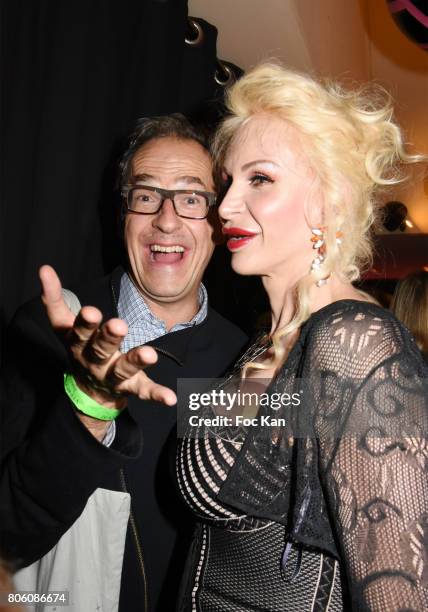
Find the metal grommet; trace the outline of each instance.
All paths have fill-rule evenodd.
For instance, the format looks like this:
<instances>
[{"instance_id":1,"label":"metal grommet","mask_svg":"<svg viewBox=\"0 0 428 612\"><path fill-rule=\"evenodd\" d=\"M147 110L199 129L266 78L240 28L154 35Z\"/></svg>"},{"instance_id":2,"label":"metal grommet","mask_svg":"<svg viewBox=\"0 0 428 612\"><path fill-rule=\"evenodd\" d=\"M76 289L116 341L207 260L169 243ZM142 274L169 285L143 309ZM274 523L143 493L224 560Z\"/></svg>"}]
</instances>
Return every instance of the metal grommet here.
<instances>
[{"instance_id":1,"label":"metal grommet","mask_svg":"<svg viewBox=\"0 0 428 612\"><path fill-rule=\"evenodd\" d=\"M204 35L202 27L194 18L188 16L188 24L194 35L192 38L185 37L185 43L189 45L194 46L198 45L202 42Z\"/></svg>"},{"instance_id":2,"label":"metal grommet","mask_svg":"<svg viewBox=\"0 0 428 612\"><path fill-rule=\"evenodd\" d=\"M225 87L229 85L233 81L234 77L233 73L229 66L217 59L217 63L219 67L215 72L214 78L217 84ZM220 69L226 76L226 79L221 79L219 76Z\"/></svg>"}]
</instances>

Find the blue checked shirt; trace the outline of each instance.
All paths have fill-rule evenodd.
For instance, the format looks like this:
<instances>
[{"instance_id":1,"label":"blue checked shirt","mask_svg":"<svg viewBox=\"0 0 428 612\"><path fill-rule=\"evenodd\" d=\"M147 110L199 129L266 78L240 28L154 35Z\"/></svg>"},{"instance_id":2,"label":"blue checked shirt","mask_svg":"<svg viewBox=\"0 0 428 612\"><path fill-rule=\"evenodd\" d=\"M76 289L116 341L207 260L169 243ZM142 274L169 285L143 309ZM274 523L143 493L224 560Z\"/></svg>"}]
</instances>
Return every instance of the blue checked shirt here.
<instances>
[{"instance_id":1,"label":"blue checked shirt","mask_svg":"<svg viewBox=\"0 0 428 612\"><path fill-rule=\"evenodd\" d=\"M129 277L126 272L121 279L120 294L118 304L118 314L121 319L125 320L128 326L128 332L121 345L121 351L126 352L135 347L146 343L168 333L165 323L154 315L149 308L143 297ZM198 324L206 319L208 307L208 298L206 288L201 284L199 290L199 302L200 306L199 310L196 314L190 321L177 324L170 329L169 332L178 331Z\"/></svg>"},{"instance_id":2,"label":"blue checked shirt","mask_svg":"<svg viewBox=\"0 0 428 612\"><path fill-rule=\"evenodd\" d=\"M125 320L128 326L128 332L121 345L121 351L124 353L135 347L146 343L168 333L165 323L154 315L149 308L144 299L129 277L127 273L124 273L121 279L120 292L118 304L118 314L121 319ZM171 332L178 331L198 324L206 319L208 307L208 298L206 289L202 283L199 289L199 302L200 306L199 310L196 314L190 321L177 324L169 330ZM110 446L114 440L116 431L115 421L113 419L102 441L103 445Z\"/></svg>"}]
</instances>

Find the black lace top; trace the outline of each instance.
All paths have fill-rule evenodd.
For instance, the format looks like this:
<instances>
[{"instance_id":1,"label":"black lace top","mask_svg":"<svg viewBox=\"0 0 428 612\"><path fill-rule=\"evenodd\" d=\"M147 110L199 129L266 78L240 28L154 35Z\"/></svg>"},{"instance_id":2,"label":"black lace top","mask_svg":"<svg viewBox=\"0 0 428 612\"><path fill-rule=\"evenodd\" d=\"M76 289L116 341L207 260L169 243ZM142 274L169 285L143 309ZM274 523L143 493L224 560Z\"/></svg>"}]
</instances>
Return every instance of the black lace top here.
<instances>
[{"instance_id":1,"label":"black lace top","mask_svg":"<svg viewBox=\"0 0 428 612\"><path fill-rule=\"evenodd\" d=\"M301 405L287 410L287 427L248 427L242 440L237 437L225 456L214 488L207 485L198 511L191 493L191 481L207 482L207 473L198 472L201 462L196 461L190 471L181 458L178 469L180 483L189 504L207 521L217 516L226 519L248 517L283 525L286 531L286 542L302 544L306 550L319 551L339 560L341 574L353 610L383 611L428 611L428 369L410 333L387 311L373 304L352 300L341 300L314 313L302 328L299 338L281 369L268 388L269 393L301 393ZM236 371L258 351L255 347L238 362ZM259 417L269 408L260 407Z\"/></svg>"}]
</instances>

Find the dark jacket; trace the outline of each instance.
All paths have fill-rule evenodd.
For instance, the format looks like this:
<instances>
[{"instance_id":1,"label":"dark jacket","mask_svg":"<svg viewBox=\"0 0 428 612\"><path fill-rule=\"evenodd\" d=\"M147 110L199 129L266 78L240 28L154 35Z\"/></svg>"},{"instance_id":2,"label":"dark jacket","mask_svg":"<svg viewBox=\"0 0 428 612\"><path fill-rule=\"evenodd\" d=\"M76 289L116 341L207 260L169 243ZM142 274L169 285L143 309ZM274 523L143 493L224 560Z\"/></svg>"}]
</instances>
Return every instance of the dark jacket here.
<instances>
[{"instance_id":1,"label":"dark jacket","mask_svg":"<svg viewBox=\"0 0 428 612\"><path fill-rule=\"evenodd\" d=\"M7 336L2 405L2 467L0 485L1 554L19 567L28 565L48 552L81 514L90 495L98 488L130 492L135 529L128 528L122 574L120 612L143 609L144 585L141 555L143 559L150 610L168 610L174 607L177 587L191 521L176 494L169 468L170 459L174 453L176 409L130 397L129 408L116 419L117 433L110 449L97 442L81 423L63 390L63 373L67 370L68 358L63 346L51 329L40 298L21 306L11 325ZM237 328L210 308L203 324L166 335L148 343L158 350L159 360L146 371L153 380L175 389L177 378L218 377L233 362L246 342L246 336ZM116 316L122 270L118 269L112 274L76 292L82 304L98 306L106 319Z\"/></svg>"}]
</instances>

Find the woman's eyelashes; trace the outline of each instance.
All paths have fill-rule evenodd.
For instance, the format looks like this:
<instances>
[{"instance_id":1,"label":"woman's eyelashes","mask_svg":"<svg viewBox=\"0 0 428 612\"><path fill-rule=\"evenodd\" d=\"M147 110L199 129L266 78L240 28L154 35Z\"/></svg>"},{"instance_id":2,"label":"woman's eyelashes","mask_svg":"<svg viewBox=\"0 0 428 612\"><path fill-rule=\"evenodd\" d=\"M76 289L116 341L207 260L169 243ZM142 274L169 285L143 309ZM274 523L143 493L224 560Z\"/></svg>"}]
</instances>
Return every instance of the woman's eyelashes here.
<instances>
[{"instance_id":1,"label":"woman's eyelashes","mask_svg":"<svg viewBox=\"0 0 428 612\"><path fill-rule=\"evenodd\" d=\"M270 177L263 173L258 172L254 172L250 177L249 181L251 185L257 187L267 183L273 183L274 181Z\"/></svg>"}]
</instances>

